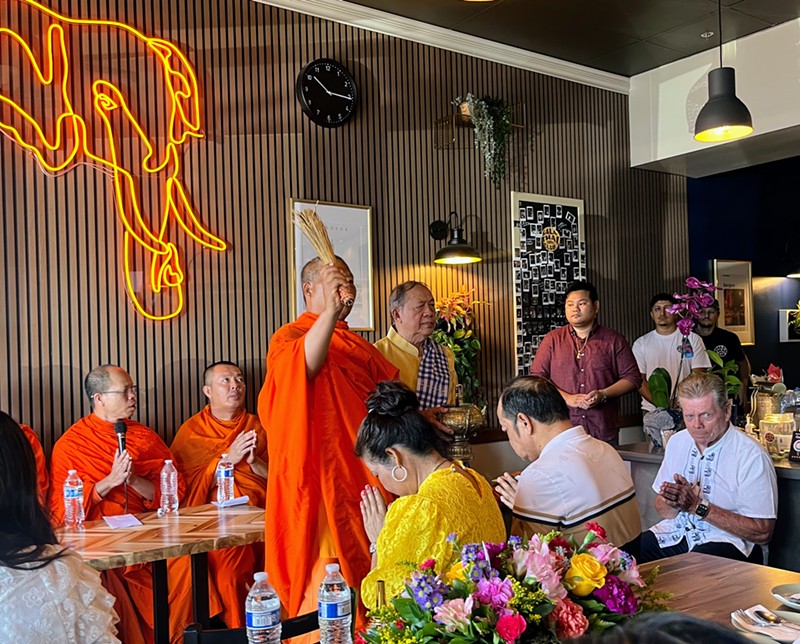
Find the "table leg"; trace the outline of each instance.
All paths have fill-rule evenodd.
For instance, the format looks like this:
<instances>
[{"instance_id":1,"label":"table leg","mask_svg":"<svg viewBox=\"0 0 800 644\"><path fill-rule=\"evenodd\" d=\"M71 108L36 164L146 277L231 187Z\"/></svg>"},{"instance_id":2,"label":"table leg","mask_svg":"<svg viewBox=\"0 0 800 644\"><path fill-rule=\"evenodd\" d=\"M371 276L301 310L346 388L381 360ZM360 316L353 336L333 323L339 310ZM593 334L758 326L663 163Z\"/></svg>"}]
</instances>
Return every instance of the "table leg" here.
<instances>
[{"instance_id":1,"label":"table leg","mask_svg":"<svg viewBox=\"0 0 800 644\"><path fill-rule=\"evenodd\" d=\"M209 607L208 574L208 552L192 553L191 558L192 584L193 611L194 622L201 624L203 628L209 628L210 624Z\"/></svg>"},{"instance_id":2,"label":"table leg","mask_svg":"<svg viewBox=\"0 0 800 644\"><path fill-rule=\"evenodd\" d=\"M170 640L169 629L168 579L167 576L167 563L165 559L153 561L151 564L151 572L153 584L154 631L155 639L156 644L169 644Z\"/></svg>"}]
</instances>

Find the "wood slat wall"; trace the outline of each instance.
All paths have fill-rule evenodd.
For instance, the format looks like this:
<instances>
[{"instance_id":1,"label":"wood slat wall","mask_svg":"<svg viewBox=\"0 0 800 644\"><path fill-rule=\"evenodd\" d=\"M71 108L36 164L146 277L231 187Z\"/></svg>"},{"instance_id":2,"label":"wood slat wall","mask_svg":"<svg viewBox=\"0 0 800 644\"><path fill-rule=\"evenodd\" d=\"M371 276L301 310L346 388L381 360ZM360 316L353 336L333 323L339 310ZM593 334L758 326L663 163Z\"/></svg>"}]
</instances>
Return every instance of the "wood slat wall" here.
<instances>
[{"instance_id":1,"label":"wood slat wall","mask_svg":"<svg viewBox=\"0 0 800 644\"><path fill-rule=\"evenodd\" d=\"M478 332L484 346L480 368L491 406L504 380L514 374L514 317L510 260L510 191L517 190L585 200L589 275L601 292L603 322L624 332L631 341L650 328L645 305L653 292L677 287L688 266L685 179L628 168L628 97L244 0L216 3L144 0L93 1L53 0L49 6L67 16L117 19L178 44L195 66L201 86L205 139L191 144L185 157L184 175L192 200L205 223L231 245L225 254L202 251L182 241L188 271L187 306L183 316L167 322L151 322L136 314L122 287L121 234L108 178L84 165L60 177L45 176L28 155L0 136L0 198L3 257L0 261L0 408L40 430L46 450L89 406L81 391L83 375L100 363L117 363L128 369L141 389L139 418L170 441L180 423L201 407L200 376L205 364L220 359L239 360L249 378L248 404L252 410L263 376L269 336L290 318L289 256L286 247L286 204L289 197L372 205L376 332L364 334L372 342L388 328L386 302L393 284L411 278L427 282L437 296L466 284L490 304L478 310ZM467 92L495 95L520 106L526 125L513 135L506 181L498 188L483 177L483 157L471 147L434 150L435 120L451 112L451 99ZM342 60L354 74L362 95L356 116L348 125L330 131L313 125L302 114L294 98L294 81L302 66L317 56ZM456 209L466 220L466 236L487 258L481 264L458 268L434 267L431 260L439 245L428 237L427 225ZM126 50L111 38L94 47L89 33L80 63L91 71L127 66ZM0 40L0 85L27 73L2 67L9 44ZM0 24L9 23L19 9L19 0L0 0ZM130 79L155 111L145 78ZM632 412L637 404L631 396L625 409Z\"/></svg>"}]
</instances>

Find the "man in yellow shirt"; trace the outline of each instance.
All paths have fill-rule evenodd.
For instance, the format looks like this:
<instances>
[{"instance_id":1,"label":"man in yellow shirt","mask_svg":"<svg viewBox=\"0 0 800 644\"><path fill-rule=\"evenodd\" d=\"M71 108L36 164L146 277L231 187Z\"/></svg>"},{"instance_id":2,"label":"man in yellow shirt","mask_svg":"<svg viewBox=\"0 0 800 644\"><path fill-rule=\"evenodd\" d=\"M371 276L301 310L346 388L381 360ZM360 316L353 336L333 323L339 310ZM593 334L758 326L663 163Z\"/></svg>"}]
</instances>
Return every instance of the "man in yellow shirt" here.
<instances>
[{"instance_id":1,"label":"man in yellow shirt","mask_svg":"<svg viewBox=\"0 0 800 644\"><path fill-rule=\"evenodd\" d=\"M389 304L392 326L387 335L374 344L383 356L400 370L400 380L418 395L421 410L455 404L457 379L455 368L455 356L451 350L436 343L431 339L436 323L435 301L429 288L421 282L407 281L395 287L390 295Z\"/></svg>"}]
</instances>

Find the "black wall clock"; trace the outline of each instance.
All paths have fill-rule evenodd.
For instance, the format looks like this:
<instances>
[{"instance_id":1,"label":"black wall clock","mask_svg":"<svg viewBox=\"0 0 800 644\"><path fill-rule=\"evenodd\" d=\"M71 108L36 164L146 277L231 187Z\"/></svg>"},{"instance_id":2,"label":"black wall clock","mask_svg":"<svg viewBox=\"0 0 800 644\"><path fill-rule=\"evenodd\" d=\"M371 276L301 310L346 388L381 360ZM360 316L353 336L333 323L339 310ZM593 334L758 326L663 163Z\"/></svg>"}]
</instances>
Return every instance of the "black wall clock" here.
<instances>
[{"instance_id":1,"label":"black wall clock","mask_svg":"<svg viewBox=\"0 0 800 644\"><path fill-rule=\"evenodd\" d=\"M295 89L297 99L304 113L314 122L323 127L335 127L345 124L354 114L358 99L357 89L353 77L342 64L331 59L316 59L306 65L297 78Z\"/></svg>"}]
</instances>

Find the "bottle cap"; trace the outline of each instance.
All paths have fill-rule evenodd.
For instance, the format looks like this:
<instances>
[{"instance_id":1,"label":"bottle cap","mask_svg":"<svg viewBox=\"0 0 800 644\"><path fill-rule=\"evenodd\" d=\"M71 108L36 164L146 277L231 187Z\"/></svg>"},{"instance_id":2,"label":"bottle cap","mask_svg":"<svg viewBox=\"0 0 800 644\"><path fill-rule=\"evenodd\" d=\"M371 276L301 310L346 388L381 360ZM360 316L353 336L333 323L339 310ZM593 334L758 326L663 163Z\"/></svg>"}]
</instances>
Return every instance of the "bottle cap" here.
<instances>
[{"instance_id":1,"label":"bottle cap","mask_svg":"<svg viewBox=\"0 0 800 644\"><path fill-rule=\"evenodd\" d=\"M254 573L254 581L259 582L264 582L268 580L268 573L266 572L258 572Z\"/></svg>"},{"instance_id":2,"label":"bottle cap","mask_svg":"<svg viewBox=\"0 0 800 644\"><path fill-rule=\"evenodd\" d=\"M333 564L327 564L325 568L326 572L330 573L337 572L340 570L339 564L335 563L331 563Z\"/></svg>"},{"instance_id":3,"label":"bottle cap","mask_svg":"<svg viewBox=\"0 0 800 644\"><path fill-rule=\"evenodd\" d=\"M223 459L225 459L229 456L228 455L227 453L223 453L222 456Z\"/></svg>"},{"instance_id":4,"label":"bottle cap","mask_svg":"<svg viewBox=\"0 0 800 644\"><path fill-rule=\"evenodd\" d=\"M164 463L167 464L171 464L173 461L170 459L165 459Z\"/></svg>"},{"instance_id":5,"label":"bottle cap","mask_svg":"<svg viewBox=\"0 0 800 644\"><path fill-rule=\"evenodd\" d=\"M78 471L74 469L70 469L69 471L68 469L68 474L76 474L77 472Z\"/></svg>"}]
</instances>

